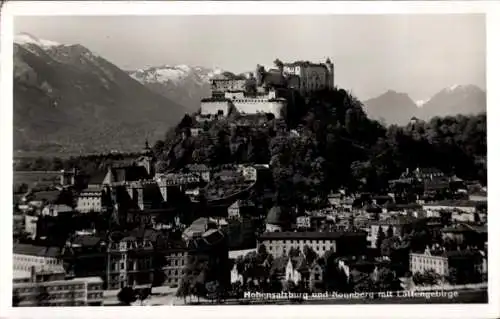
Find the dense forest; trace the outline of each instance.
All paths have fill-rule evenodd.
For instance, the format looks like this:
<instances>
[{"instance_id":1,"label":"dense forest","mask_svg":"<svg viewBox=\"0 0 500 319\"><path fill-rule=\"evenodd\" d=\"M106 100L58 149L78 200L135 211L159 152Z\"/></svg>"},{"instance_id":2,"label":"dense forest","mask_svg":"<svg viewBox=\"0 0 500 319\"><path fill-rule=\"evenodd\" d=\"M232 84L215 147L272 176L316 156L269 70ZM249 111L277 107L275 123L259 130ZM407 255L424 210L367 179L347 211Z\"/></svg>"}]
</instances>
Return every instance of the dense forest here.
<instances>
[{"instance_id":1,"label":"dense forest","mask_svg":"<svg viewBox=\"0 0 500 319\"><path fill-rule=\"evenodd\" d=\"M184 116L178 125L166 133L165 139L156 142L152 148L158 160L156 167L157 172L179 169L190 163L205 163L211 166L233 163L250 163L271 164L275 185L277 202L292 205L299 202L313 204L324 199L324 194L342 187L352 191L370 191L378 193L387 188L388 181L399 177L404 170L419 167L436 167L447 173L486 184L486 168L484 164L477 164L476 159L486 157L486 114L434 118L427 122L412 119L406 126L385 126L368 118L360 101L350 93L342 89L318 91L304 98L297 92L286 92L288 104L282 111L282 119L276 119L271 116L242 116L235 110L230 110L229 116L215 121L197 123L196 114ZM46 160L39 158L28 162L22 161L15 167L19 170L50 170L69 169L76 166L88 174L104 169L114 161L132 159L134 154L122 155L111 154L99 156L73 157L67 160L57 159ZM192 128L199 130L199 134L191 136Z\"/></svg>"}]
</instances>

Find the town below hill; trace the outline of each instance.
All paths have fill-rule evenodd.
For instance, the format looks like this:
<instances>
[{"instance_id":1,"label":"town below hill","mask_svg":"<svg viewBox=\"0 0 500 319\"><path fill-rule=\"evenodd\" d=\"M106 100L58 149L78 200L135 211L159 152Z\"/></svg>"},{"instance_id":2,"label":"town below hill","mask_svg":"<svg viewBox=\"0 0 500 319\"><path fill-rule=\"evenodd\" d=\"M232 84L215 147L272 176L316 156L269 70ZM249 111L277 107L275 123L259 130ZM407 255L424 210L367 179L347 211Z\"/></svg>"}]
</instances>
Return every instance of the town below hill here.
<instances>
[{"instance_id":1,"label":"town below hill","mask_svg":"<svg viewBox=\"0 0 500 319\"><path fill-rule=\"evenodd\" d=\"M488 230L486 139L486 115L438 117L425 121L413 117L406 126L385 126L367 116L360 101L350 93L335 86L332 62L316 63L305 61L286 63L276 60L274 70L257 66L255 74L245 77L224 72L212 80L211 95L202 99L199 112L186 115L151 147L147 140L142 150L128 154L108 154L15 163L25 181L14 187L14 269L13 304L17 306L78 305L103 305L103 291L116 291L116 301L126 306L152 299L152 288L170 286L185 303L194 298L221 304L244 298L245 294L315 293L364 294L387 292L419 291L423 287L476 285L483 287L488 280ZM70 291L61 296L54 285ZM454 302L446 298L436 298L443 302Z\"/></svg>"}]
</instances>

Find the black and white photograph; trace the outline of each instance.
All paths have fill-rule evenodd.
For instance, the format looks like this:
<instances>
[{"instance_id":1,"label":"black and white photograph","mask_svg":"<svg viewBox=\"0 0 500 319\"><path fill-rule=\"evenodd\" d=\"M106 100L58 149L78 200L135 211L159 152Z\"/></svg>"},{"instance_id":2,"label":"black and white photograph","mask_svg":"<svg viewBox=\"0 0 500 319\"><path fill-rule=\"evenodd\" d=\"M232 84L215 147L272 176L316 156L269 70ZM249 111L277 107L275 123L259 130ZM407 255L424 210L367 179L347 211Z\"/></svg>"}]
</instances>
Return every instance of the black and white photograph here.
<instances>
[{"instance_id":1,"label":"black and white photograph","mask_svg":"<svg viewBox=\"0 0 500 319\"><path fill-rule=\"evenodd\" d=\"M487 93L487 15L481 12L370 14L279 14L279 9L261 14L178 14L12 15L12 69L3 70L12 81L12 139L11 190L6 189L3 222L11 226L12 254L1 253L12 262L11 307L107 307L186 306L192 307L219 305L247 306L488 304L491 300L489 268L488 195Z\"/></svg>"}]
</instances>

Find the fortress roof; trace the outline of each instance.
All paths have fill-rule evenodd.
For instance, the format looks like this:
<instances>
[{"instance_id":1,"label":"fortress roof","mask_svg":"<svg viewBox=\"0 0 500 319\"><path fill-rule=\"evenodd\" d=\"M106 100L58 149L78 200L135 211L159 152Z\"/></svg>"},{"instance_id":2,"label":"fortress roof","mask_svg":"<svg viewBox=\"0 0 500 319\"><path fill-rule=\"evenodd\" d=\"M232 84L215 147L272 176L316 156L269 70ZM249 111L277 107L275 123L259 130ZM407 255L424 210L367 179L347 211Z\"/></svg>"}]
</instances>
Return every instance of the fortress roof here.
<instances>
[{"instance_id":1,"label":"fortress roof","mask_svg":"<svg viewBox=\"0 0 500 319\"><path fill-rule=\"evenodd\" d=\"M294 67L298 66L305 67L315 67L313 66L320 67L325 67L326 69L326 65L323 63L313 63L309 61L294 61L296 62L288 63L284 63L284 66Z\"/></svg>"}]
</instances>

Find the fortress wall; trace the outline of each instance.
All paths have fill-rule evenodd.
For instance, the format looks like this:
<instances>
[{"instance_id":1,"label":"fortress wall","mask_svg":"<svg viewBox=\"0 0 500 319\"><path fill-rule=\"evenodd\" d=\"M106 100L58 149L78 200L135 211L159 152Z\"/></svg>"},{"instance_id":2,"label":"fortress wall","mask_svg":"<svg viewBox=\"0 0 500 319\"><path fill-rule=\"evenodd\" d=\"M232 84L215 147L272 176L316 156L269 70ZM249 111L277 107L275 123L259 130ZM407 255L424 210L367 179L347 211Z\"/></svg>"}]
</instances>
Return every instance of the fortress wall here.
<instances>
[{"instance_id":1,"label":"fortress wall","mask_svg":"<svg viewBox=\"0 0 500 319\"><path fill-rule=\"evenodd\" d=\"M227 101L207 101L205 102L201 102L201 114L204 115L213 115L217 114L219 110L223 111L223 115L227 115L229 110L229 102Z\"/></svg>"},{"instance_id":2,"label":"fortress wall","mask_svg":"<svg viewBox=\"0 0 500 319\"><path fill-rule=\"evenodd\" d=\"M247 114L266 113L272 113L276 118L280 118L280 112L285 103L284 101L270 101L267 99L238 99L233 101L235 108L241 113Z\"/></svg>"}]
</instances>

